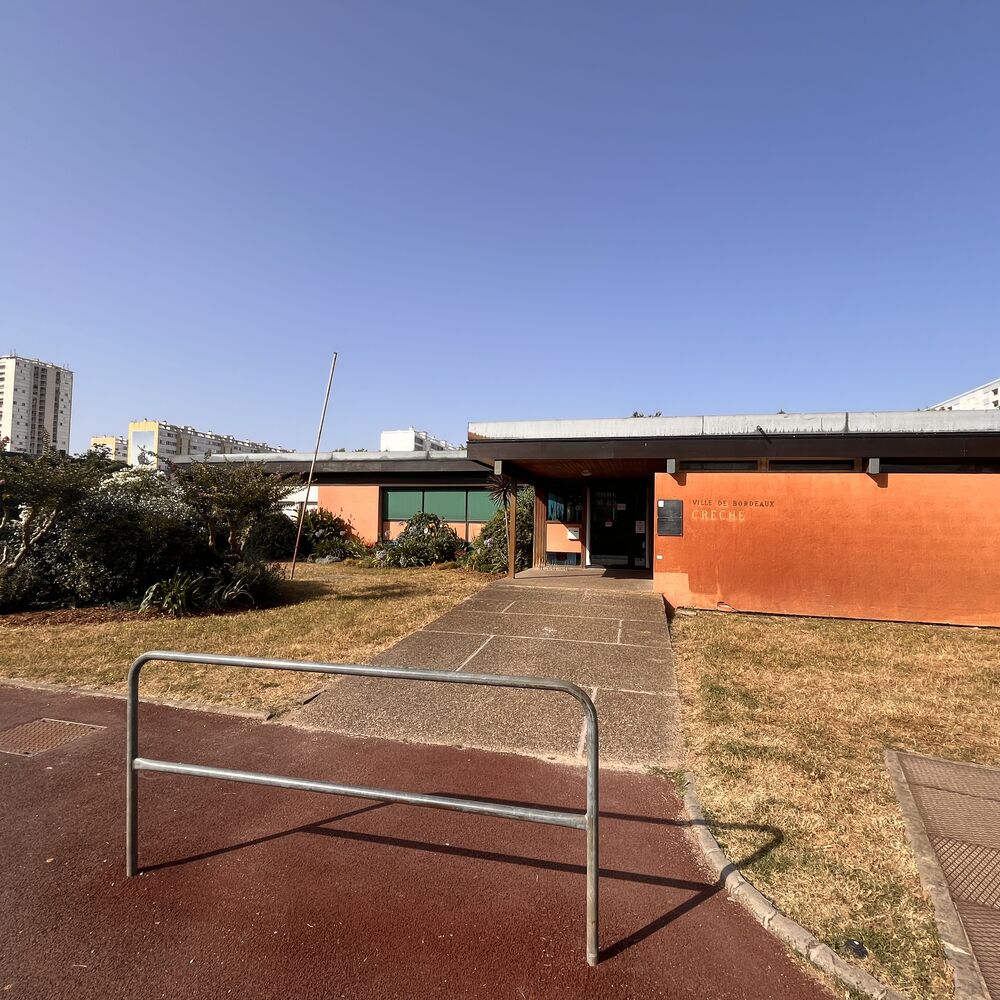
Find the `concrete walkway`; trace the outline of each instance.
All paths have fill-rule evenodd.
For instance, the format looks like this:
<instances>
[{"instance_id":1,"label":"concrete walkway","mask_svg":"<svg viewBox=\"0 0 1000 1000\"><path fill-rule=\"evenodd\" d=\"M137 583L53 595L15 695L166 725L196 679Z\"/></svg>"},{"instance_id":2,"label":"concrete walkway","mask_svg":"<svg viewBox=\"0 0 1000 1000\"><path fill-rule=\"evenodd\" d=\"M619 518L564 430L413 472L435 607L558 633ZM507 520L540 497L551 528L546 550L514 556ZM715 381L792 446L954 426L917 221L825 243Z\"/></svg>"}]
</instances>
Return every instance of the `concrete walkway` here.
<instances>
[{"instance_id":1,"label":"concrete walkway","mask_svg":"<svg viewBox=\"0 0 1000 1000\"><path fill-rule=\"evenodd\" d=\"M659 595L634 591L634 582L595 578L596 586L543 577L494 584L377 657L375 662L394 666L557 677L575 682L593 697L601 720L601 768L644 769L654 767L670 770L681 767L682 741L676 684L664 605ZM573 699L558 693L490 689L338 677L313 702L283 718L287 723L353 735L506 751L564 761L583 761L583 726L579 706Z\"/></svg>"},{"instance_id":2,"label":"concrete walkway","mask_svg":"<svg viewBox=\"0 0 1000 1000\"><path fill-rule=\"evenodd\" d=\"M966 1000L1000 1000L1000 770L897 751L886 756L925 889L932 898L941 936L956 973L956 995Z\"/></svg>"},{"instance_id":3,"label":"concrete walkway","mask_svg":"<svg viewBox=\"0 0 1000 1000\"><path fill-rule=\"evenodd\" d=\"M621 1000L822 1000L830 995L701 870L688 843L672 783L659 776L605 770L601 784L601 963L592 969L585 962L584 840L580 831L409 806L147 772L139 775L140 876L126 880L123 870L124 701L0 685L0 734L47 717L84 725L73 741L28 758L0 752L0 994L5 1000L190 998L424 1000L492 997ZM358 739L204 712L143 705L139 745L145 756L379 786L497 799L579 811L583 803L583 770L508 754Z\"/></svg>"}]
</instances>

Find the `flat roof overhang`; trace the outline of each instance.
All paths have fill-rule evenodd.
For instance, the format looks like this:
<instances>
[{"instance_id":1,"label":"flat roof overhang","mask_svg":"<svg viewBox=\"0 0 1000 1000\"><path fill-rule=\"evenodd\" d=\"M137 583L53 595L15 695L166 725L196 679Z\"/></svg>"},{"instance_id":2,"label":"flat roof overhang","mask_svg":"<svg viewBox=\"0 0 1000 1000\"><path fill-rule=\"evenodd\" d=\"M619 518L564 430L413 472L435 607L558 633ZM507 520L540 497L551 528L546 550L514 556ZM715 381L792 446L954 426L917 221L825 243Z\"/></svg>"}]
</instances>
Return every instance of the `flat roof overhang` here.
<instances>
[{"instance_id":1,"label":"flat roof overhang","mask_svg":"<svg viewBox=\"0 0 1000 1000\"><path fill-rule=\"evenodd\" d=\"M720 416L611 418L471 423L467 456L492 467L502 461L503 471L518 479L575 478L588 471L591 476L615 478L642 477L664 470L667 459L714 461L794 458L802 460L882 458L982 462L1000 460L1000 411L886 411L755 414Z\"/></svg>"},{"instance_id":2,"label":"flat roof overhang","mask_svg":"<svg viewBox=\"0 0 1000 1000\"><path fill-rule=\"evenodd\" d=\"M315 465L314 484L385 484L428 485L482 483L493 469L457 452L408 453L379 452L367 453L321 453ZM270 474L307 476L313 456L309 453L213 455L206 460L211 464L254 464ZM197 460L186 456L171 460L180 466Z\"/></svg>"},{"instance_id":3,"label":"flat roof overhang","mask_svg":"<svg viewBox=\"0 0 1000 1000\"><path fill-rule=\"evenodd\" d=\"M469 456L491 466L499 460L505 473L524 480L576 478L588 471L593 478L640 478L664 471L667 459L716 461L761 459L849 459L874 457L900 459L1000 461L1000 434L845 434L777 435L760 433L753 435L672 437L668 438L509 440L469 441Z\"/></svg>"}]
</instances>

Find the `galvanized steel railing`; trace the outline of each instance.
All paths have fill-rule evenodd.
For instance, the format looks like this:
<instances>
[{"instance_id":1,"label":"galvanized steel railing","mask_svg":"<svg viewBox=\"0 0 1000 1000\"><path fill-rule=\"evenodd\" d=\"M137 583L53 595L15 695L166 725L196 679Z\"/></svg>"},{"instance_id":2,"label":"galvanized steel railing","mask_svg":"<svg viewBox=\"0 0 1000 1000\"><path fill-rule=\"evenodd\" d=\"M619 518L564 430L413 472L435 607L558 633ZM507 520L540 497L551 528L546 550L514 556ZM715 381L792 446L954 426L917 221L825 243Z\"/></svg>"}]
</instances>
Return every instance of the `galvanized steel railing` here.
<instances>
[{"instance_id":1,"label":"galvanized steel railing","mask_svg":"<svg viewBox=\"0 0 1000 1000\"><path fill-rule=\"evenodd\" d=\"M322 663L150 650L136 659L128 672L126 819L126 874L131 877L138 872L138 818L137 775L140 770L181 774L440 808L586 830L587 963L594 966L598 961L598 795L599 739L597 711L590 697L576 685L559 679ZM586 724L587 769L587 801L585 814L493 803L471 799L358 786L139 757L138 730L139 680L142 667L150 661L161 661L345 675L564 692L577 699L584 708Z\"/></svg>"}]
</instances>

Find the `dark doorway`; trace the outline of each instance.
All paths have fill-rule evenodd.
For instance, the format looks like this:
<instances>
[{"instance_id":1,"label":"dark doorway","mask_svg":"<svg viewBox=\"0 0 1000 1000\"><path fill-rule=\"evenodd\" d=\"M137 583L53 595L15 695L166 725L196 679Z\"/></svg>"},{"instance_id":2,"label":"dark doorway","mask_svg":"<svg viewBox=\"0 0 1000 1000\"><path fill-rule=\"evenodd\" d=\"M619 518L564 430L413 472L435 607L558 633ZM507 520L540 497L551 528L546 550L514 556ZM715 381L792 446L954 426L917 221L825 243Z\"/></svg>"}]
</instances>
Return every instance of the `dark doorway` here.
<instances>
[{"instance_id":1,"label":"dark doorway","mask_svg":"<svg viewBox=\"0 0 1000 1000\"><path fill-rule=\"evenodd\" d=\"M647 567L648 526L647 522L648 488L644 482L630 481L593 482L590 487L589 549L591 565L608 567L643 568Z\"/></svg>"}]
</instances>

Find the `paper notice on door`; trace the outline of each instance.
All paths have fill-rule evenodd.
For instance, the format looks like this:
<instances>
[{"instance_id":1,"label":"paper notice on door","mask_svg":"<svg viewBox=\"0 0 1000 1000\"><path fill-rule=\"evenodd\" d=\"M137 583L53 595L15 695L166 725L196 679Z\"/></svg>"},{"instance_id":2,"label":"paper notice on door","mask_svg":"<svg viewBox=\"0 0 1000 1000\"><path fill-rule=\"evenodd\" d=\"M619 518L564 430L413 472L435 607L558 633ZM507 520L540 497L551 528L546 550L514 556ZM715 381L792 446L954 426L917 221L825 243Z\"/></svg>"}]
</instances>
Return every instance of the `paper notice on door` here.
<instances>
[{"instance_id":1,"label":"paper notice on door","mask_svg":"<svg viewBox=\"0 0 1000 1000\"><path fill-rule=\"evenodd\" d=\"M641 535L645 534L646 529L644 520L637 520L635 523L635 533Z\"/></svg>"},{"instance_id":2,"label":"paper notice on door","mask_svg":"<svg viewBox=\"0 0 1000 1000\"><path fill-rule=\"evenodd\" d=\"M615 510L621 511L626 510L626 504L621 502L617 502L615 506Z\"/></svg>"}]
</instances>

